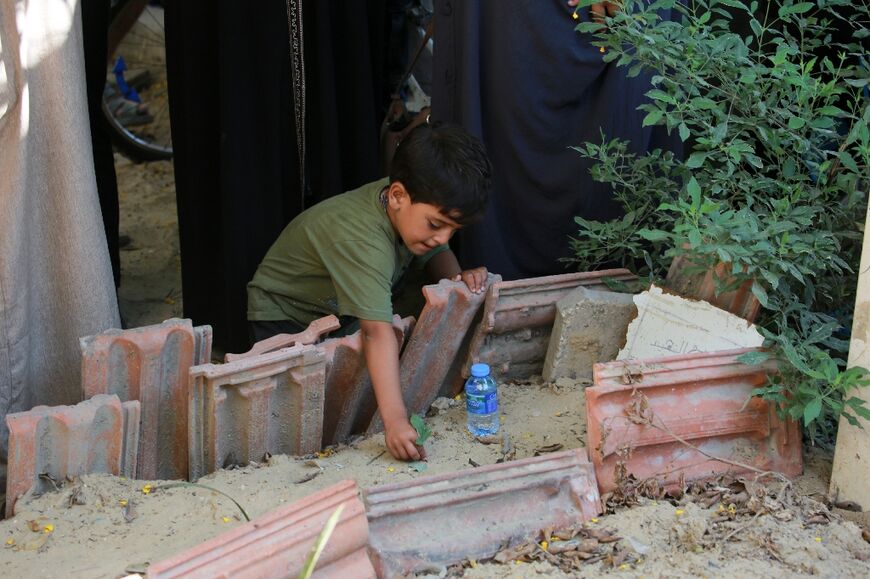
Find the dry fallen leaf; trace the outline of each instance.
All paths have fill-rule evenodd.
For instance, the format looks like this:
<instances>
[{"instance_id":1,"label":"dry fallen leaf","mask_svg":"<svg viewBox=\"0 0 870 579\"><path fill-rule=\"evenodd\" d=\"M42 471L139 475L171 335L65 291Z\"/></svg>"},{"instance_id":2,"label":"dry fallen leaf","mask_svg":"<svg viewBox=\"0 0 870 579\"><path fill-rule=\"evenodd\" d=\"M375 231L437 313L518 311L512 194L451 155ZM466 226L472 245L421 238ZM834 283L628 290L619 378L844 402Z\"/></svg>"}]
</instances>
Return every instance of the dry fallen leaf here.
<instances>
[{"instance_id":1,"label":"dry fallen leaf","mask_svg":"<svg viewBox=\"0 0 870 579\"><path fill-rule=\"evenodd\" d=\"M561 443L555 443L539 447L534 450L534 455L537 456L541 454L555 452L562 449L564 445Z\"/></svg>"}]
</instances>

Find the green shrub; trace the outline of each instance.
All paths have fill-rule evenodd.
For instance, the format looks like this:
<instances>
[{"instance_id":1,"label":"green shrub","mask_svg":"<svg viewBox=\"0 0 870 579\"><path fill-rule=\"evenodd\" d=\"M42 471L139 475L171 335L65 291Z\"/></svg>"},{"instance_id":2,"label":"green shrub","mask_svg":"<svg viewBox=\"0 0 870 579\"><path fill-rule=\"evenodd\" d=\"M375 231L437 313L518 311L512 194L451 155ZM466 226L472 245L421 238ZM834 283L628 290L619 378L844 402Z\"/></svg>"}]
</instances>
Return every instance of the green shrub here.
<instances>
[{"instance_id":1,"label":"green shrub","mask_svg":"<svg viewBox=\"0 0 870 579\"><path fill-rule=\"evenodd\" d=\"M594 161L593 178L610 184L626 212L623 218L605 223L575 218L580 230L572 242L577 266L587 270L615 261L657 280L663 277L672 258L686 253L701 270L722 262L731 264L729 278L716 281L719 292L735 288L748 280L763 309L758 323L767 345L780 362L781 373L755 393L780 405L782 414L802 420L812 438L834 426L840 414L856 425L856 414L870 421L870 411L850 391L870 383L863 368L845 370L844 353L848 351L848 324L852 312L865 216L870 150L870 107L866 93L870 76L862 46L868 36L869 8L843 0L808 2L770 2L761 14L756 1L748 5L736 0L715 0L694 2L626 0L620 13L606 20L606 29L587 21L577 27L581 33L597 35L596 44L605 48L604 59L626 67L629 77L644 71L653 75L644 125L662 125L687 145L685 160L658 149L640 157L629 152L625 141L602 139L602 144L584 143L575 150ZM850 28L851 38L840 44L831 36L834 22ZM736 18L748 24L746 36L734 32ZM672 7L676 18L663 21L658 10ZM745 361L759 363L765 356L754 356Z\"/></svg>"}]
</instances>

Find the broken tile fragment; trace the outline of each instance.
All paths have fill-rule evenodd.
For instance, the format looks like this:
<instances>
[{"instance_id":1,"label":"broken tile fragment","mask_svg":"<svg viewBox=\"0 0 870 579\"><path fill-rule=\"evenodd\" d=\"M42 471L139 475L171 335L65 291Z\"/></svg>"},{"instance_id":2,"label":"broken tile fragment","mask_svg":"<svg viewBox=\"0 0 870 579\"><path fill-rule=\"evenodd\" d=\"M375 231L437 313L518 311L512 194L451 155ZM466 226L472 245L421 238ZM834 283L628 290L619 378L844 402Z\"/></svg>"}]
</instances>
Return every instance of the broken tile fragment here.
<instances>
[{"instance_id":1,"label":"broken tile fragment","mask_svg":"<svg viewBox=\"0 0 870 579\"><path fill-rule=\"evenodd\" d=\"M601 512L594 471L584 452L580 449L438 475L417 478L408 482L372 487L364 490L363 496L367 509L370 528L370 547L379 577L404 576L416 572L446 566L467 559L479 559L492 556L505 545L534 537L542 529L566 526L590 519Z\"/></svg>"},{"instance_id":2,"label":"broken tile fragment","mask_svg":"<svg viewBox=\"0 0 870 579\"><path fill-rule=\"evenodd\" d=\"M126 425L124 418L138 420L138 402L127 402L124 409L117 395L97 395L74 406L38 406L28 411L8 414L6 420L10 432L6 495L6 517L13 516L17 500L31 489L40 494L56 489L55 485L63 482L66 478L95 473L122 474L122 459L136 454L138 423ZM133 447L125 448L125 442Z\"/></svg>"},{"instance_id":3,"label":"broken tile fragment","mask_svg":"<svg viewBox=\"0 0 870 579\"><path fill-rule=\"evenodd\" d=\"M146 572L149 579L232 577L236 579L248 579L272 577L299 577L308 554L331 515L339 508L343 507L335 528L318 559L312 576L323 578L371 579L375 577L374 569L367 553L368 525L364 508L355 482L346 480L275 510L166 560L151 565Z\"/></svg>"},{"instance_id":4,"label":"broken tile fragment","mask_svg":"<svg viewBox=\"0 0 870 579\"><path fill-rule=\"evenodd\" d=\"M190 418L187 439L190 450L190 481L221 468L262 460L266 454L306 454L319 450L322 433L325 371L322 353L314 346L300 345L224 364L206 364L190 368Z\"/></svg>"},{"instance_id":5,"label":"broken tile fragment","mask_svg":"<svg viewBox=\"0 0 870 579\"><path fill-rule=\"evenodd\" d=\"M556 314L543 368L543 380L550 382L563 378L591 380L593 364L613 360L625 342L626 331L630 322L636 317L637 313L631 294L591 290L580 285L556 303Z\"/></svg>"},{"instance_id":6,"label":"broken tile fragment","mask_svg":"<svg viewBox=\"0 0 870 579\"><path fill-rule=\"evenodd\" d=\"M606 280L619 284L636 282L636 276L624 268L592 272L584 272L493 283L487 292L481 322L474 328L467 358L464 363L462 376L469 377L471 365L479 362L489 364L498 380L518 380L541 374L556 313L556 303L577 287L581 286L600 291L610 290ZM459 389L444 394L455 395Z\"/></svg>"},{"instance_id":7,"label":"broken tile fragment","mask_svg":"<svg viewBox=\"0 0 870 579\"><path fill-rule=\"evenodd\" d=\"M661 288L654 285L649 290L635 295L634 302L637 308L637 316L628 327L625 346L617 355L618 360L653 358L664 356L720 351L738 348L761 347L763 338L754 326L741 318L705 302L687 299L663 292Z\"/></svg>"},{"instance_id":8,"label":"broken tile fragment","mask_svg":"<svg viewBox=\"0 0 870 579\"><path fill-rule=\"evenodd\" d=\"M254 356L297 345L315 344L324 335L339 329L340 325L338 318L332 314L315 320L302 332L295 334L279 334L258 342L247 352L238 354L229 353L225 354L225 362L231 362L245 358Z\"/></svg>"},{"instance_id":9,"label":"broken tile fragment","mask_svg":"<svg viewBox=\"0 0 870 579\"><path fill-rule=\"evenodd\" d=\"M652 478L665 485L675 486L681 480L690 481L725 474L747 474L764 471L776 471L791 477L801 473L801 432L795 422L781 420L772 404L751 395L753 390L767 383L769 373L776 372L776 364L772 360L760 365L748 365L738 361L739 356L758 349L740 349L727 351L595 364L594 385L586 389L588 452L595 467L601 494L614 490L630 474L640 481Z\"/></svg>"},{"instance_id":10,"label":"broken tile fragment","mask_svg":"<svg viewBox=\"0 0 870 579\"><path fill-rule=\"evenodd\" d=\"M724 310L732 313L753 323L760 310L760 303L751 291L752 281L748 280L732 291L716 294L716 279L727 280L731 269L731 263L721 263L711 269L696 271L699 267L693 264L688 256L675 256L667 273L665 284L669 289L683 297L705 301Z\"/></svg>"}]
</instances>

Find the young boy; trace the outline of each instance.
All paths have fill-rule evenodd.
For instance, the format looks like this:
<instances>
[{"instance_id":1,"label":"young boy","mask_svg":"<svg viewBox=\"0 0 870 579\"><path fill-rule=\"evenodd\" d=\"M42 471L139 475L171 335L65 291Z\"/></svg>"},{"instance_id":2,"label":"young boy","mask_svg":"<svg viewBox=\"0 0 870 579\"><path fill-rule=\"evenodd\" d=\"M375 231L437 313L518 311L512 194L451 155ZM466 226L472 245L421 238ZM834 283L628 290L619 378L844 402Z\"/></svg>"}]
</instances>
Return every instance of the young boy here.
<instances>
[{"instance_id":1,"label":"young boy","mask_svg":"<svg viewBox=\"0 0 870 579\"><path fill-rule=\"evenodd\" d=\"M276 334L301 332L312 320L331 314L340 316L344 332L357 319L362 333L364 354L385 429L387 450L399 460L421 460L423 450L415 445L416 431L410 424L400 389L398 350L392 326L392 291L414 260L419 260L432 280L446 279L463 280L472 292L483 292L487 274L485 267L462 271L447 243L455 231L483 214L491 185L491 166L481 142L458 126L424 123L410 132L397 147L389 177L316 204L293 220L271 247L248 286L248 317L255 342Z\"/></svg>"}]
</instances>

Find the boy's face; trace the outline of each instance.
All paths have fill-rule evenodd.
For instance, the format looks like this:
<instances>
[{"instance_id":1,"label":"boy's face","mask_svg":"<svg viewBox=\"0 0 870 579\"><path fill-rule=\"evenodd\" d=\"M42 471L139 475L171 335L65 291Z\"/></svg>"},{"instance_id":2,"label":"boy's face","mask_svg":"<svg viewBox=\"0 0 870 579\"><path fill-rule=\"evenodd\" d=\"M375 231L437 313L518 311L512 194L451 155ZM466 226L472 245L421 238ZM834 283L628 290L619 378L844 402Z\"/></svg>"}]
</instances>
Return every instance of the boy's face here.
<instances>
[{"instance_id":1,"label":"boy's face","mask_svg":"<svg viewBox=\"0 0 870 579\"><path fill-rule=\"evenodd\" d=\"M423 255L434 248L447 243L452 236L461 226L448 215L443 214L440 207L425 203L412 203L409 195L401 183L395 182L390 185L387 195L388 199L387 211L394 228L410 251L415 255Z\"/></svg>"}]
</instances>

